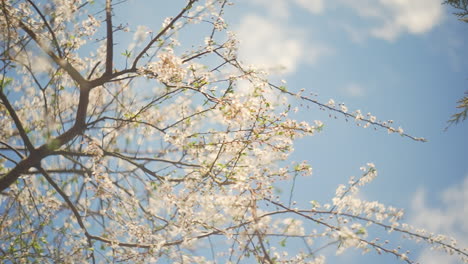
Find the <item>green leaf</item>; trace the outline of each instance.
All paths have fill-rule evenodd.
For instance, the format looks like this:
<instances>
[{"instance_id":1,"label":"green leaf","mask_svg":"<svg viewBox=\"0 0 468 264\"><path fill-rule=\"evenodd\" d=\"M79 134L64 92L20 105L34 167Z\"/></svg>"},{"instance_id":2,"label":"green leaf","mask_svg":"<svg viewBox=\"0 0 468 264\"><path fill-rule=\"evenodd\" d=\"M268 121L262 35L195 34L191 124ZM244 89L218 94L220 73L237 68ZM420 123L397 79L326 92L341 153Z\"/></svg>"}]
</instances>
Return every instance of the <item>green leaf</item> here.
<instances>
[{"instance_id":1,"label":"green leaf","mask_svg":"<svg viewBox=\"0 0 468 264\"><path fill-rule=\"evenodd\" d=\"M127 50L126 49L124 53L122 53L120 54L128 58L131 57L131 52Z\"/></svg>"},{"instance_id":2,"label":"green leaf","mask_svg":"<svg viewBox=\"0 0 468 264\"><path fill-rule=\"evenodd\" d=\"M366 229L363 227L360 228L360 229L356 231L356 234L359 235L365 235L366 233Z\"/></svg>"},{"instance_id":3,"label":"green leaf","mask_svg":"<svg viewBox=\"0 0 468 264\"><path fill-rule=\"evenodd\" d=\"M286 244L287 238L283 238L285 239L282 239L279 243L281 247L286 247Z\"/></svg>"},{"instance_id":4,"label":"green leaf","mask_svg":"<svg viewBox=\"0 0 468 264\"><path fill-rule=\"evenodd\" d=\"M2 80L0 80L0 89L2 89L8 85L12 83L11 82L14 80L11 78L5 78Z\"/></svg>"}]
</instances>

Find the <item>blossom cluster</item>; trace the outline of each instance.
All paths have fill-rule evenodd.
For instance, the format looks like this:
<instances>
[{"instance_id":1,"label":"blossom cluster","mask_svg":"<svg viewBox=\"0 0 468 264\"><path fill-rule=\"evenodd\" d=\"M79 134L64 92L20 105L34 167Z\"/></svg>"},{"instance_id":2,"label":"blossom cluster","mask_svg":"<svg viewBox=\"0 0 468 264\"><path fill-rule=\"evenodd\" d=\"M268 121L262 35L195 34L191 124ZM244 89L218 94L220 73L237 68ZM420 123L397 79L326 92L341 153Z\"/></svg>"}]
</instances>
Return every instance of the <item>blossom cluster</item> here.
<instances>
[{"instance_id":1,"label":"blossom cluster","mask_svg":"<svg viewBox=\"0 0 468 264\"><path fill-rule=\"evenodd\" d=\"M167 49L166 51L158 54L158 61L154 62L148 63L144 69L140 69L140 73L150 78L155 78L163 83L170 84L178 84L182 82L185 78L187 71L182 65L182 60L178 57L175 56L172 49Z\"/></svg>"}]
</instances>

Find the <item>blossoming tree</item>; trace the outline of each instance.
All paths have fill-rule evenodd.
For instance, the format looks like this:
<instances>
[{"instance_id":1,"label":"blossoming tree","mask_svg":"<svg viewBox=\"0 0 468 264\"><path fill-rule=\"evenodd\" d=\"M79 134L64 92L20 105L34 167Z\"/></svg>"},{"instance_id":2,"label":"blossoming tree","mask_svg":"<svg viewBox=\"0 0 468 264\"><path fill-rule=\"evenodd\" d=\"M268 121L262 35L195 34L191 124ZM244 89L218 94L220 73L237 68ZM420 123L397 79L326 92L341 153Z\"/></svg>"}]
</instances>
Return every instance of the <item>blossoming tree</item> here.
<instances>
[{"instance_id":1,"label":"blossoming tree","mask_svg":"<svg viewBox=\"0 0 468 264\"><path fill-rule=\"evenodd\" d=\"M55 0L51 1L2 0L0 22L1 37L0 126L0 261L16 263L38 262L43 263L121 262L142 263L166 262L179 263L236 263L248 261L263 263L323 263L325 259L315 241L325 241L339 253L350 247L397 256L402 262L412 263L412 259L405 250L378 238L379 229L403 234L406 238L425 242L467 261L468 253L449 238L421 231L401 223L402 211L376 202L367 202L356 198L357 190L378 175L372 162L361 168L362 175L337 188L335 197L327 204L312 203L306 208L298 208L273 192L276 183L312 173L312 167L305 163L288 163L294 139L321 131L322 122L311 124L288 118L291 107L282 98L301 101L354 120L364 126L381 127L414 140L423 141L369 115L349 111L344 105L336 105L333 100L323 103L269 82L264 72L242 64L237 58L237 41L223 20L223 10L231 4L226 0L190 0L176 13L164 20L161 28L151 29L115 20L115 6L126 1ZM196 27L203 28L206 33L185 47L177 40L183 33ZM119 39L133 38L134 42L129 48L121 47ZM249 89L240 88L239 81L249 82Z\"/></svg>"}]
</instances>

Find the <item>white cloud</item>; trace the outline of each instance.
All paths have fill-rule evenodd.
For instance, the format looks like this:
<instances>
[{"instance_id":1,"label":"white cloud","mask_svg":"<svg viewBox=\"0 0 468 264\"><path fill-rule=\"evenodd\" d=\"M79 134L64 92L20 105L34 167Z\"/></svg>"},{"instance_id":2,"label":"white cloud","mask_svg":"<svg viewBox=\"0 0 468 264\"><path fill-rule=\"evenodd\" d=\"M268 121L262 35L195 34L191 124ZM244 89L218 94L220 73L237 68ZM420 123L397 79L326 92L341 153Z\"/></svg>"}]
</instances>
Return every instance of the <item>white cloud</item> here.
<instances>
[{"instance_id":1,"label":"white cloud","mask_svg":"<svg viewBox=\"0 0 468 264\"><path fill-rule=\"evenodd\" d=\"M468 221L465 220L468 215L468 174L460 185L448 188L439 195L442 205L440 208L432 208L427 205L426 190L418 190L413 198L412 205L412 212L410 222L415 226L424 228L431 232L443 234L451 236L457 240L459 248L468 246ZM460 263L458 256L450 256L441 252L436 252L428 250L424 250L419 257L418 262L431 264L442 263Z\"/></svg>"},{"instance_id":2,"label":"white cloud","mask_svg":"<svg viewBox=\"0 0 468 264\"><path fill-rule=\"evenodd\" d=\"M410 33L417 34L426 32L430 30L441 21L443 11L440 1L430 0L414 0L410 1L406 0L381 0L383 6L390 11L390 18L385 19L385 24L381 27L373 30L373 34L378 37L381 37L388 40L393 40L400 34L406 31Z\"/></svg>"},{"instance_id":3,"label":"white cloud","mask_svg":"<svg viewBox=\"0 0 468 264\"><path fill-rule=\"evenodd\" d=\"M248 0L249 5L250 4L255 4L263 7L267 9L269 13L273 16L281 18L285 18L289 17L290 14L289 9L289 5L288 1L282 0Z\"/></svg>"},{"instance_id":4,"label":"white cloud","mask_svg":"<svg viewBox=\"0 0 468 264\"><path fill-rule=\"evenodd\" d=\"M127 50L132 51L133 51L134 48L140 46L146 39L149 35L150 29L146 26L142 25L138 25L136 30L133 36L133 42L130 43L127 49Z\"/></svg>"},{"instance_id":5,"label":"white cloud","mask_svg":"<svg viewBox=\"0 0 468 264\"><path fill-rule=\"evenodd\" d=\"M428 249L425 249L421 254L418 259L417 263L432 264L442 264L440 263L447 264L456 264L460 263L459 257L455 256L451 256L446 253L442 252L438 252L432 251Z\"/></svg>"},{"instance_id":6,"label":"white cloud","mask_svg":"<svg viewBox=\"0 0 468 264\"><path fill-rule=\"evenodd\" d=\"M275 17L282 18L288 18L290 15L290 8L295 4L301 8L307 11L312 14L321 14L324 10L324 0L293 0L295 1L287 0L249 0L249 3L252 3L258 5L267 9L270 14Z\"/></svg>"},{"instance_id":7,"label":"white cloud","mask_svg":"<svg viewBox=\"0 0 468 264\"><path fill-rule=\"evenodd\" d=\"M342 4L351 8L360 17L371 21L375 26L368 28L369 33L375 37L391 41L394 40L404 33L419 34L427 32L440 23L443 16L443 7L439 0L351 0L340 0Z\"/></svg>"},{"instance_id":8,"label":"white cloud","mask_svg":"<svg viewBox=\"0 0 468 264\"><path fill-rule=\"evenodd\" d=\"M267 69L275 69L279 66L284 67L284 73L290 73L295 71L300 63L306 63L312 64L316 62L319 57L330 52L330 48L316 44L311 43L311 41L305 39L305 33L301 31L288 28L284 23L280 23L276 20L269 19L255 15L246 15L242 20L240 25L236 31L240 42L240 56L243 61Z\"/></svg>"},{"instance_id":9,"label":"white cloud","mask_svg":"<svg viewBox=\"0 0 468 264\"><path fill-rule=\"evenodd\" d=\"M324 8L324 1L322 0L295 0L296 4L313 14L319 14L323 12Z\"/></svg>"},{"instance_id":10,"label":"white cloud","mask_svg":"<svg viewBox=\"0 0 468 264\"><path fill-rule=\"evenodd\" d=\"M348 25L343 29L352 36L354 42L361 42L363 38L370 36L391 41L393 41L403 34L421 34L429 31L436 26L441 23L444 13L443 6L440 0L335 0L326 3L332 7L330 9L344 7L351 11L364 20L366 26L364 32L358 28L358 26L348 21L343 22ZM281 19L287 19L291 16L291 11L294 7L299 8L315 15L324 13L325 9L325 0L251 0L248 4L254 4L266 9L270 16ZM338 23L342 23L339 18L334 18Z\"/></svg>"}]
</instances>

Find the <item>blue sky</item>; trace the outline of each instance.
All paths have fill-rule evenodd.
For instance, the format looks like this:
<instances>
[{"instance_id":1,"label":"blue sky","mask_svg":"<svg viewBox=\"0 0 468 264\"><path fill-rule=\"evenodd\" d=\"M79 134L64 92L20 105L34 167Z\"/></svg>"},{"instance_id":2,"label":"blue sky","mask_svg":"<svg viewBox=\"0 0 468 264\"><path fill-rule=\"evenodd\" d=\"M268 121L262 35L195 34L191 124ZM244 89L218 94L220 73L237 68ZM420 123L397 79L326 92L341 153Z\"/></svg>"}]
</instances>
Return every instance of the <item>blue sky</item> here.
<instances>
[{"instance_id":1,"label":"blue sky","mask_svg":"<svg viewBox=\"0 0 468 264\"><path fill-rule=\"evenodd\" d=\"M346 122L342 116L330 117L328 112L321 111L316 107L300 110L296 118L309 121L320 120L326 124L322 133L297 141L292 159L310 161L315 172L310 178L298 179L294 199L305 205L311 200L326 201L332 197L338 184L347 182L350 176L359 175L359 167L369 162L374 162L379 172L378 178L360 192L362 197L405 209L406 215L404 221L430 230L455 236L463 247L468 245L468 221L463 220L468 214L468 121L444 130L451 115L455 113L456 102L468 88L468 52L468 24L458 21L447 6L442 5L440 0L240 0L226 10L225 20L241 39L240 50L242 61L272 70L272 80L286 80L289 89L296 90L303 88L318 95L319 100L326 103L331 97L338 103L345 103L351 111L359 108L364 114L370 112L380 120L394 120L396 127L400 126L411 135L428 139L427 143L415 142L380 129L356 127L353 121ZM139 23L159 27L162 17L174 15L186 1L173 1L162 8L159 0L151 3L133 0L116 12L117 18L132 21L132 30ZM361 256L352 252L331 260L343 263L395 263L394 257ZM459 263L455 260L422 250L410 254L423 263ZM299 103L291 99L292 104Z\"/></svg>"}]
</instances>

